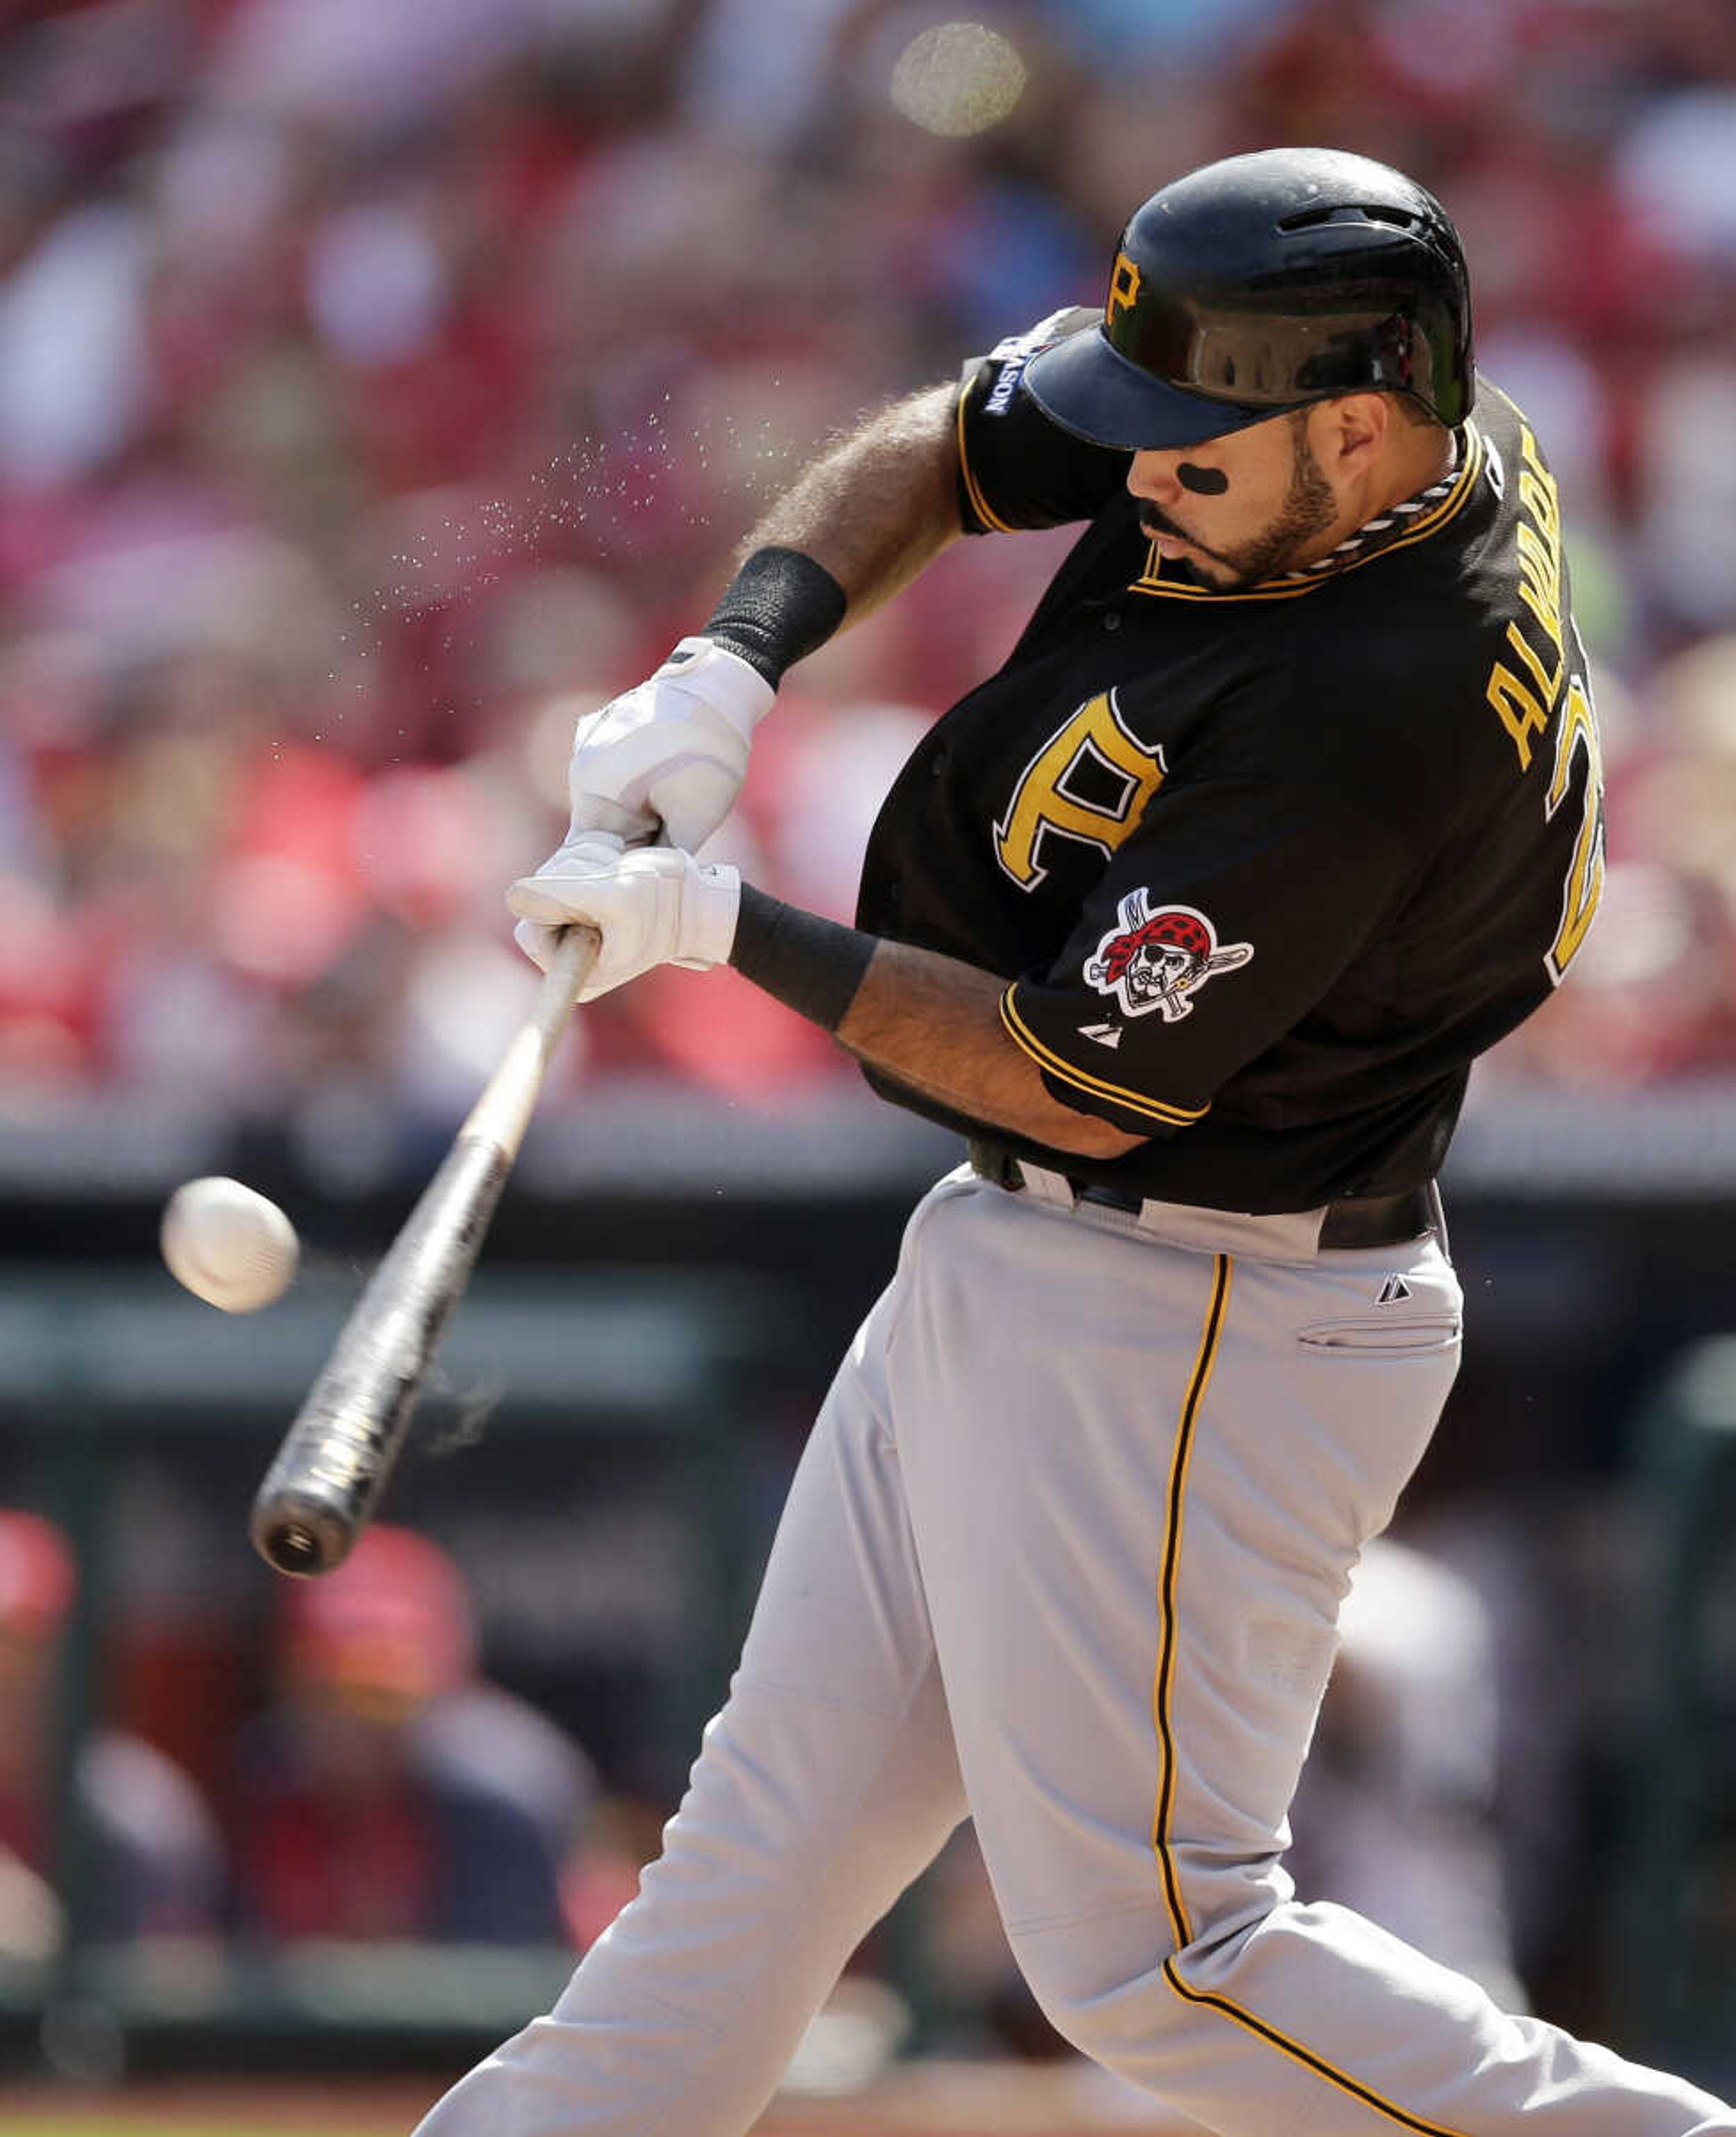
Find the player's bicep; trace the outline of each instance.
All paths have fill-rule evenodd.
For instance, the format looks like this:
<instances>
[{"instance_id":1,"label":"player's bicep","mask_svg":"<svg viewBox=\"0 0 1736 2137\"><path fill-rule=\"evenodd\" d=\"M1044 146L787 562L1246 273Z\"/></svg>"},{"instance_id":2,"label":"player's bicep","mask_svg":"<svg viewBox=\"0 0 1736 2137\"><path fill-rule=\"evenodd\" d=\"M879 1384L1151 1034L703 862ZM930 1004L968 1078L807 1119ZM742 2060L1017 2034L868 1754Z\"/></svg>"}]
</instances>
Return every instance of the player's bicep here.
<instances>
[{"instance_id":1,"label":"player's bicep","mask_svg":"<svg viewBox=\"0 0 1736 2137\"><path fill-rule=\"evenodd\" d=\"M1003 997L1003 1022L1042 1072L1051 1096L1135 1134L1174 1132L1204 1117L1228 1078L1286 1034L1324 998L1401 891L1410 866L1398 841L1324 796L1290 790L1280 804L1269 794L1207 788L1160 795L1136 837L1119 848L1063 952L1048 968L1022 976Z\"/></svg>"},{"instance_id":2,"label":"player's bicep","mask_svg":"<svg viewBox=\"0 0 1736 2137\"><path fill-rule=\"evenodd\" d=\"M963 529L970 533L1046 528L1092 518L1123 488L1131 456L1088 444L1063 431L1039 408L1023 386L1024 369L1037 352L1074 332L1093 329L1100 315L1083 307L1055 314L965 366L956 399L959 507Z\"/></svg>"}]
</instances>

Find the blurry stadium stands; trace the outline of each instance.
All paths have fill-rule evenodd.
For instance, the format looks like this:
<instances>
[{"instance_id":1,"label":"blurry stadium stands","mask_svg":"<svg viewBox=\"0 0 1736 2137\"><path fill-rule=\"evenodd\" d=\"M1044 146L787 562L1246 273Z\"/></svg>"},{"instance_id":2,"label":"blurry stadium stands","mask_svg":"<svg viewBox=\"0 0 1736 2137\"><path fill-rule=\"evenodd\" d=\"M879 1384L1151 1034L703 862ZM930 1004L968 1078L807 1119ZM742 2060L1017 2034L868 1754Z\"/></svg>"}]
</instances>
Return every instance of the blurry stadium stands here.
<instances>
[{"instance_id":1,"label":"blurry stadium stands","mask_svg":"<svg viewBox=\"0 0 1736 2137\"><path fill-rule=\"evenodd\" d=\"M1500 1700L1496 1782L1516 1963L1536 2009L1632 2046L1687 2020L1634 1983L1630 1865L1665 1847L1698 1936L1729 1944L1728 1874L1648 1788L1660 1744L1705 1747L1659 1687L1689 1591L1646 1419L1680 1350L1730 1326L1736 1111L1736 10L1715 0L1026 0L969 11L1017 48L1024 96L986 131L924 131L889 93L899 56L953 8L883 0L17 0L0 32L0 1499L66 1522L84 1573L66 1652L65 1719L129 1727L209 1789L267 1684L268 1580L242 1540L256 1474L360 1269L391 1234L529 992L500 893L557 835L573 713L641 677L707 611L746 526L829 429L1065 303L1097 299L1106 248L1129 206L1190 164L1258 143L1323 141L1388 158L1435 187L1461 225L1474 267L1481 363L1528 408L1560 475L1578 613L1597 672L1612 808L1606 908L1562 994L1479 1071L1449 1180L1471 1312L1469 1358L1407 1531L1486 1599ZM391 1515L445 1542L473 1583L489 1669L571 1730L647 1850L740 1631L743 1591L829 1363L890 1262L902 1205L954 1154L947 1139L869 1099L840 1055L731 975L662 972L585 1013L563 1053ZM1001 656L1067 536L961 543L897 603L795 672L719 849L770 888L842 915L876 802L920 726ZM157 1209L181 1178L232 1171L284 1202L310 1245L309 1273L280 1307L235 1324L177 1294L153 1258ZM158 2029L270 2007L292 2028L390 1994L383 1969L236 1972L174 1971ZM60 2062L103 2065L105 1997L48 1959ZM917 1982L922 1935L895 1921L869 1959ZM421 1990L450 2047L469 1974Z\"/></svg>"},{"instance_id":2,"label":"blurry stadium stands","mask_svg":"<svg viewBox=\"0 0 1736 2137\"><path fill-rule=\"evenodd\" d=\"M1490 1070L1490 1081L1617 1094L1728 1073L1736 1059L1736 22L1718 2L1244 0L1238 6L1028 5L995 15L1026 60L1027 90L1012 116L977 137L926 134L891 107L885 85L921 7L756 0L106 0L8 12L8 131L0 173L0 1112L71 1152L88 1112L109 1104L287 1127L313 1161L370 1099L437 1119L457 1108L523 993L500 887L552 840L572 708L636 680L707 608L746 522L826 429L1063 303L1095 298L1106 241L1130 203L1189 163L1262 140L1329 139L1393 158L1437 188L1461 222L1475 268L1481 362L1527 405L1561 472L1582 622L1599 669L1612 798L1610 910L1569 990ZM780 892L847 911L854 856L905 738L1004 648L1056 549L1038 538L970 543L884 616L799 669L723 845ZM639 987L586 1016L556 1105L653 1070L700 1097L772 1115L853 1078L814 1035L727 976Z\"/></svg>"}]
</instances>

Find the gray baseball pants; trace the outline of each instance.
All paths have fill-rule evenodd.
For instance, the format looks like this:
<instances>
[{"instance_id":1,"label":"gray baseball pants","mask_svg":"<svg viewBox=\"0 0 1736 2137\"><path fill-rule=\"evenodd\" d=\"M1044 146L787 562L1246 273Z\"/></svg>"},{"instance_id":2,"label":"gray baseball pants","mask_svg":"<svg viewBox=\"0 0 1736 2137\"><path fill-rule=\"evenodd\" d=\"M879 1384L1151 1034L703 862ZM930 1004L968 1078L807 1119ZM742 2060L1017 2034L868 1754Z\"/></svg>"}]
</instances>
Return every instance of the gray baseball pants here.
<instances>
[{"instance_id":1,"label":"gray baseball pants","mask_svg":"<svg viewBox=\"0 0 1736 2137\"><path fill-rule=\"evenodd\" d=\"M1015 1195L960 1170L929 1192L908 1224L898 1268L841 1366L795 1477L728 1702L711 1725L661 1858L555 2005L463 2079L425 2119L420 2137L741 2137L769 2100L807 2023L859 1940L970 1811L1017 1960L1049 2019L1078 2048L1204 2128L1236 2137L1704 2137L1736 2130L1731 2110L1695 2087L1494 2006L1478 1988L1340 1906L1298 1903L1281 1863L1289 1806L1336 1648L1336 1614L1361 1546L1384 1526L1434 1427L1457 1366L1461 1296L1441 1241L1317 1253L1317 1218L1250 1219L1148 1204L1140 1216L1072 1202L1049 1175Z\"/></svg>"}]
</instances>

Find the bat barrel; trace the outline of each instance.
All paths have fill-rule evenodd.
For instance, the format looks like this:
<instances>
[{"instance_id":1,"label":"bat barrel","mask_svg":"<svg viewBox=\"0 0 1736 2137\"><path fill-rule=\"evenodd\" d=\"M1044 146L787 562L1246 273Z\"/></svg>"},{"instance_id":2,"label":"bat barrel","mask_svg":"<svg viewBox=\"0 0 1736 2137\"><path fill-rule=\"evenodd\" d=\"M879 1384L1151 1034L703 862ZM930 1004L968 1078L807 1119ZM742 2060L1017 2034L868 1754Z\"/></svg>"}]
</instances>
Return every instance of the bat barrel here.
<instances>
[{"instance_id":1,"label":"bat barrel","mask_svg":"<svg viewBox=\"0 0 1736 2137\"><path fill-rule=\"evenodd\" d=\"M469 1276L509 1169L509 1156L491 1140L461 1135L451 1147L391 1249L372 1275L304 1403L255 1499L249 1532L259 1553L280 1572L305 1577L327 1573L341 1563L368 1520L393 1466L444 1326Z\"/></svg>"},{"instance_id":2,"label":"bat barrel","mask_svg":"<svg viewBox=\"0 0 1736 2137\"><path fill-rule=\"evenodd\" d=\"M554 1047L599 953L600 937L588 926L567 928L552 958L531 1015L518 1030L434 1176L367 1284L283 1443L254 1501L249 1533L261 1556L280 1572L306 1577L328 1572L342 1563L372 1514L410 1428L411 1413L447 1319L465 1286L517 1153Z\"/></svg>"}]
</instances>

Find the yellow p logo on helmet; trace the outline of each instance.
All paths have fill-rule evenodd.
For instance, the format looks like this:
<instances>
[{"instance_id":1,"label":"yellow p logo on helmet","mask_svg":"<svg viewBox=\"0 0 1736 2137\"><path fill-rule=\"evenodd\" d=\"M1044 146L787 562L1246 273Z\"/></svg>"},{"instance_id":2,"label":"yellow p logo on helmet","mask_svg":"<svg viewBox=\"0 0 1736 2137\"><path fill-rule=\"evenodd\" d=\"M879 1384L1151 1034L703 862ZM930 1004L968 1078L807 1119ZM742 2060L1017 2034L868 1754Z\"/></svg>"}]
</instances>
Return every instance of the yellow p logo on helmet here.
<instances>
[{"instance_id":1,"label":"yellow p logo on helmet","mask_svg":"<svg viewBox=\"0 0 1736 2137\"><path fill-rule=\"evenodd\" d=\"M1123 250L1118 252L1112 273L1106 304L1106 318L1111 323L1119 311L1131 309L1137 300L1140 285L1140 270Z\"/></svg>"}]
</instances>

